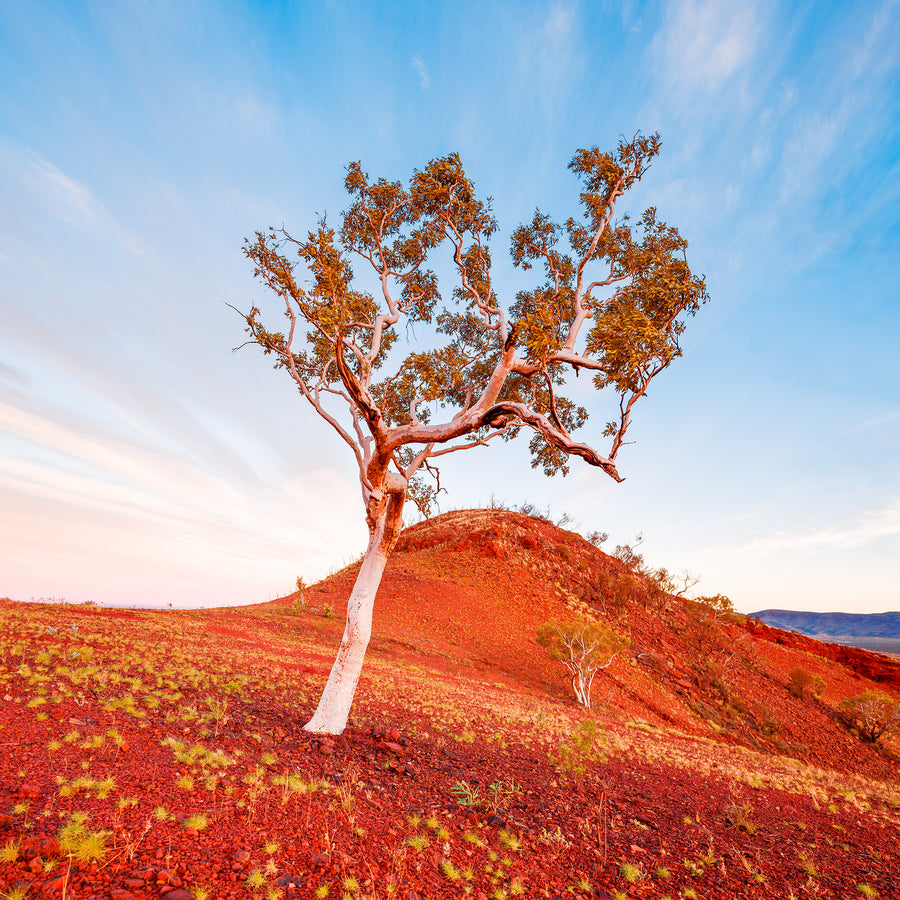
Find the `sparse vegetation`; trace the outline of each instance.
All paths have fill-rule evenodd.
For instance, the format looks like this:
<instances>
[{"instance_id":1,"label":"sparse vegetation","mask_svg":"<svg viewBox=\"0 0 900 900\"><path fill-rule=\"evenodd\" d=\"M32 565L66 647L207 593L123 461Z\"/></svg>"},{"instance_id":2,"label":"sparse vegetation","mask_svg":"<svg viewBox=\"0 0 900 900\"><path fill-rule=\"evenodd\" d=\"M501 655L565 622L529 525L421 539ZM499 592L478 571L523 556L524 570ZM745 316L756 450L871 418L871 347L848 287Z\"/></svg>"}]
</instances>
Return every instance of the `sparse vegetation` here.
<instances>
[{"instance_id":1,"label":"sparse vegetation","mask_svg":"<svg viewBox=\"0 0 900 900\"><path fill-rule=\"evenodd\" d=\"M843 700L840 708L865 738L874 743L884 736L900 729L900 703L882 690L870 690Z\"/></svg>"},{"instance_id":2,"label":"sparse vegetation","mask_svg":"<svg viewBox=\"0 0 900 900\"><path fill-rule=\"evenodd\" d=\"M643 874L641 867L635 863L626 862L619 865L619 874L622 879L628 883L632 884L640 880Z\"/></svg>"},{"instance_id":3,"label":"sparse vegetation","mask_svg":"<svg viewBox=\"0 0 900 900\"><path fill-rule=\"evenodd\" d=\"M344 740L296 739L297 705L311 704L320 672L300 667L323 658L332 628L312 613L298 622L285 616L293 597L252 609L133 614L125 642L120 619L101 610L81 613L80 627L48 632L49 610L0 605L0 742L23 751L0 755L0 884L67 882L66 897L90 896L101 871L111 892L148 867L177 873L195 900L213 897L220 881L209 861L220 860L248 900L326 893L342 900L420 896L512 898L536 895L591 896L586 884L625 897L716 893L723 873L741 893L800 898L830 889L837 878L848 897L889 896L891 885L882 876L900 861L887 835L900 824L899 782L880 775L897 746L890 732L847 753L848 739L827 705L862 688L851 668L788 646L747 639L738 623L699 618L675 595L658 608L647 602L641 574L624 596L618 628L633 637L634 654L603 677L603 703L590 720L564 699L569 685L533 641L534 625L506 615L509 589L498 573L512 572L523 598L516 615L546 601L548 581L560 585L559 604L583 603L600 616L598 559L619 578L622 571L579 539L551 532L545 553L540 538L547 523L520 520L516 512L488 538L507 555L478 558L479 534L461 527L455 537L475 547L400 557L418 593L387 612L413 621L458 603L455 585L476 586L485 614L471 647L455 644L460 632L429 627L434 642L385 640L367 671L351 732ZM784 682L799 663L829 679L828 700L804 705L802 725ZM691 704L718 723L729 742L705 740L707 721L694 718ZM310 588L316 609L340 596L341 584ZM779 844L797 849L786 864L759 848ZM710 628L706 657L697 659L696 628ZM779 730L771 743L754 743L768 720ZM481 657L503 661L493 672L471 664ZM60 850L32 842L63 833ZM176 784L187 776L198 789L183 792ZM297 876L300 890L284 884L283 874ZM297 865L298 836L309 844ZM554 548L565 542L571 551L568 561ZM659 856L635 850L658 845ZM497 582L480 578L481 564ZM48 702L28 707L34 695Z\"/></svg>"}]
</instances>

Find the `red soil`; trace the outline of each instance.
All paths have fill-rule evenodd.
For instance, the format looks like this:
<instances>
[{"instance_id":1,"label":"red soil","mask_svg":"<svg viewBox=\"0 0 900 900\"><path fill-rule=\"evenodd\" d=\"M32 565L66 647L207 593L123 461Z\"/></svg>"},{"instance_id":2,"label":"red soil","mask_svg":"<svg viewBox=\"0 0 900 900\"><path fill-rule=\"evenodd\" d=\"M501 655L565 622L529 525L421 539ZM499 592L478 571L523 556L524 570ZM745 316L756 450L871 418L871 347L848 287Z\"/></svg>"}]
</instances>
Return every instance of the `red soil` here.
<instances>
[{"instance_id":1,"label":"red soil","mask_svg":"<svg viewBox=\"0 0 900 900\"><path fill-rule=\"evenodd\" d=\"M292 597L254 607L181 612L1 603L0 611L0 885L7 893L20 884L30 897L105 898L215 898L284 897L637 897L861 897L867 885L884 897L896 897L900 816L896 743L882 749L854 738L838 714L839 700L876 685L897 692L899 666L891 660L746 623L715 624L673 599L655 604L639 582L616 595L628 578L621 565L573 534L514 513L450 513L406 531L386 573L376 605L375 633L349 728L338 740L313 738L303 731L333 659L354 566L309 589L306 610L292 616ZM581 601L631 635L632 653L598 676L592 713L575 706L564 673L534 641L536 627ZM75 811L87 813L86 830L106 832L106 851L92 862L84 846L59 847L60 829ZM588 717L603 729L603 758L586 759L582 775L563 762ZM787 673L798 665L825 679L822 697L797 699L787 690Z\"/></svg>"}]
</instances>

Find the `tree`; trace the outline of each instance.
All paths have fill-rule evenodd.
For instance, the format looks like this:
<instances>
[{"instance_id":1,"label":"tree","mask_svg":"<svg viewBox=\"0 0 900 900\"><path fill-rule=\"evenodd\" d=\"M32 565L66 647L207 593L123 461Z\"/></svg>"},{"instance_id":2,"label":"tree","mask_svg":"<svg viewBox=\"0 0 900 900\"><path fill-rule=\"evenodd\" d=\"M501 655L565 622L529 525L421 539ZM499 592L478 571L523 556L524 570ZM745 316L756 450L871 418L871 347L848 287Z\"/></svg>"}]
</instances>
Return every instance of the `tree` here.
<instances>
[{"instance_id":1,"label":"tree","mask_svg":"<svg viewBox=\"0 0 900 900\"><path fill-rule=\"evenodd\" d=\"M618 655L629 646L630 640L605 623L585 617L580 617L570 622L551 621L538 628L537 641L549 650L553 658L559 660L569 673L577 701L590 709L592 684L597 672L609 666Z\"/></svg>"},{"instance_id":2,"label":"tree","mask_svg":"<svg viewBox=\"0 0 900 900\"><path fill-rule=\"evenodd\" d=\"M694 602L714 620L718 621L720 617L727 617L734 614L734 608L733 603L730 598L722 594L717 594L710 596L701 596L696 598Z\"/></svg>"},{"instance_id":3,"label":"tree","mask_svg":"<svg viewBox=\"0 0 900 900\"><path fill-rule=\"evenodd\" d=\"M296 384L302 397L332 426L356 459L369 534L368 546L348 604L346 628L328 682L307 731L340 733L345 726L371 632L373 602L388 557L400 534L405 501L411 500L426 514L441 487L435 461L446 454L473 449L529 432L533 466L565 475L572 455L622 481L615 464L636 406L654 380L681 352L679 342L687 321L707 299L704 278L693 275L684 255L688 243L649 208L633 223L627 215L614 220L618 199L641 179L660 147L659 135L638 135L609 154L596 148L577 151L569 167L581 180L582 217L558 224L539 211L511 235L512 262L524 271L540 266L544 275L532 289L520 291L505 312L492 279L490 239L498 229L489 201L479 200L457 154L432 160L404 186L399 181L371 180L359 163L349 164L344 184L351 200L337 233L323 217L304 240L271 228L244 243L256 276L279 298L286 321L283 331L268 330L256 305L244 317L251 337ZM611 441L606 457L574 434L588 419L588 411L563 394L571 375L592 374L594 387L617 395L617 412L602 434ZM429 264L441 245L448 248L455 287L445 301ZM399 343L415 329L434 340L432 349L400 351ZM354 261L368 271L373 294L355 278Z\"/></svg>"},{"instance_id":4,"label":"tree","mask_svg":"<svg viewBox=\"0 0 900 900\"><path fill-rule=\"evenodd\" d=\"M841 708L864 736L874 743L885 734L900 729L900 701L894 699L884 691L868 690L858 695L845 699L841 704Z\"/></svg>"}]
</instances>

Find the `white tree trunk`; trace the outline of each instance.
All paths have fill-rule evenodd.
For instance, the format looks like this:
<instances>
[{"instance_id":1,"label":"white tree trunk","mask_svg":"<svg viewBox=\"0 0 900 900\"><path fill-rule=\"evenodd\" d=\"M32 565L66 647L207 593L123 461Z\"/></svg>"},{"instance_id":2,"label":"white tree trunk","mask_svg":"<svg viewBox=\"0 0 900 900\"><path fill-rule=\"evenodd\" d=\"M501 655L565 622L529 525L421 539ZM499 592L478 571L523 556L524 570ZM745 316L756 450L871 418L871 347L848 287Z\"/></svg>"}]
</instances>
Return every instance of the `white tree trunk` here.
<instances>
[{"instance_id":1,"label":"white tree trunk","mask_svg":"<svg viewBox=\"0 0 900 900\"><path fill-rule=\"evenodd\" d=\"M368 547L348 602L346 623L338 653L314 715L303 728L309 732L339 735L345 729L371 635L374 601L388 558L396 543L402 524L401 515L405 496L394 494L374 505L379 507L375 517L369 516L370 536Z\"/></svg>"}]
</instances>

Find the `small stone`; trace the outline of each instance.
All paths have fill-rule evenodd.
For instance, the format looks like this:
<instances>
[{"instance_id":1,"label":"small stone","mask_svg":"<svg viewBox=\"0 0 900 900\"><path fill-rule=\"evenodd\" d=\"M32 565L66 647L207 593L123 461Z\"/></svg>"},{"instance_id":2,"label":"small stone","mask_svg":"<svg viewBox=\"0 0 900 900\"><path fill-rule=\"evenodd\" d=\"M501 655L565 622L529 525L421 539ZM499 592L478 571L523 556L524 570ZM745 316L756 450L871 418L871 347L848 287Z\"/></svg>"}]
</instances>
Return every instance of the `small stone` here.
<instances>
[{"instance_id":1,"label":"small stone","mask_svg":"<svg viewBox=\"0 0 900 900\"><path fill-rule=\"evenodd\" d=\"M125 889L114 888L110 892L110 896L111 900L137 900L136 895L130 891Z\"/></svg>"},{"instance_id":2,"label":"small stone","mask_svg":"<svg viewBox=\"0 0 900 900\"><path fill-rule=\"evenodd\" d=\"M134 890L142 888L145 884L145 879L139 878L128 878L130 879L125 879L124 884L126 888L130 890Z\"/></svg>"},{"instance_id":3,"label":"small stone","mask_svg":"<svg viewBox=\"0 0 900 900\"><path fill-rule=\"evenodd\" d=\"M37 799L40 795L40 788L35 784L31 782L24 782L19 789L19 795L28 799Z\"/></svg>"},{"instance_id":4,"label":"small stone","mask_svg":"<svg viewBox=\"0 0 900 900\"><path fill-rule=\"evenodd\" d=\"M241 866L245 865L250 861L251 855L246 849L240 849L234 852L233 857L234 862Z\"/></svg>"},{"instance_id":5,"label":"small stone","mask_svg":"<svg viewBox=\"0 0 900 900\"><path fill-rule=\"evenodd\" d=\"M49 835L36 835L25 839L22 843L21 851L27 860L34 856L40 856L44 858L49 858L59 856L60 852L59 843L57 839Z\"/></svg>"},{"instance_id":6,"label":"small stone","mask_svg":"<svg viewBox=\"0 0 900 900\"><path fill-rule=\"evenodd\" d=\"M313 855L309 863L314 867L321 868L326 868L330 866L331 862L330 856L326 853Z\"/></svg>"},{"instance_id":7,"label":"small stone","mask_svg":"<svg viewBox=\"0 0 900 900\"><path fill-rule=\"evenodd\" d=\"M192 900L192 894L187 890L181 887L177 887L170 891L169 891L164 895L167 900Z\"/></svg>"},{"instance_id":8,"label":"small stone","mask_svg":"<svg viewBox=\"0 0 900 900\"><path fill-rule=\"evenodd\" d=\"M380 741L377 746L380 749L385 750L396 755L401 755L405 752L403 747L395 742L387 741Z\"/></svg>"},{"instance_id":9,"label":"small stone","mask_svg":"<svg viewBox=\"0 0 900 900\"><path fill-rule=\"evenodd\" d=\"M51 894L57 891L61 892L67 881L65 874L53 878L44 883L42 890L42 893Z\"/></svg>"}]
</instances>

